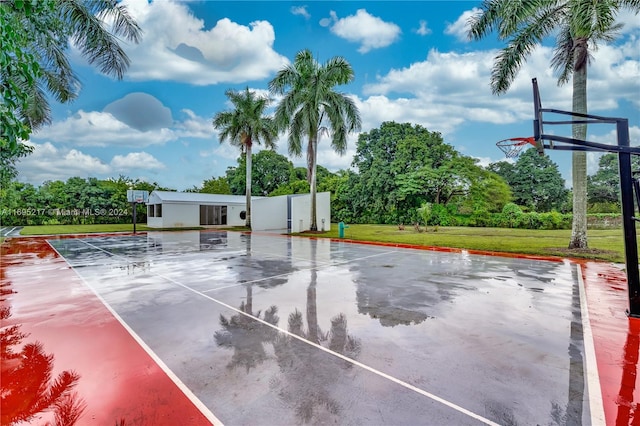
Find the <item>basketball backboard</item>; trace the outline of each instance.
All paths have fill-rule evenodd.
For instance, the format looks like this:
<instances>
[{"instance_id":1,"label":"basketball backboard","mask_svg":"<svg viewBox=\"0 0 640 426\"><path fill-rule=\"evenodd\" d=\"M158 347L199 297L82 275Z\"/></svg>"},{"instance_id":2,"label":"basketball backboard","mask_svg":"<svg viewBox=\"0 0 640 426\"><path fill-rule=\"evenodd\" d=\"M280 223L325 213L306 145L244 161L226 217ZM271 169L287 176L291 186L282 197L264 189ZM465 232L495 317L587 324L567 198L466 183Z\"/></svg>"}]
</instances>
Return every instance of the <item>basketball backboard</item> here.
<instances>
[{"instance_id":1,"label":"basketball backboard","mask_svg":"<svg viewBox=\"0 0 640 426\"><path fill-rule=\"evenodd\" d=\"M127 199L129 203L146 203L148 202L149 192L144 190L127 190Z\"/></svg>"}]
</instances>

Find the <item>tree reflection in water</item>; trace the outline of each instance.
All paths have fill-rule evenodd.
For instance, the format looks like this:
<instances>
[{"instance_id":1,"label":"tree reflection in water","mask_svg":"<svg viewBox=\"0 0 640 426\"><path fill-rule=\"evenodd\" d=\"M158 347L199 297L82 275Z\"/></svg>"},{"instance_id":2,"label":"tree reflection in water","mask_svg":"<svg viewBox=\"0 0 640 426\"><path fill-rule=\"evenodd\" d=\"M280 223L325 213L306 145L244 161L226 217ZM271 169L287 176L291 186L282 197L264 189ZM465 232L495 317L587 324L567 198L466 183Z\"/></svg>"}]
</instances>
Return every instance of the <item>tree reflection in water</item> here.
<instances>
[{"instance_id":1,"label":"tree reflection in water","mask_svg":"<svg viewBox=\"0 0 640 426\"><path fill-rule=\"evenodd\" d=\"M277 331L251 317L260 318L262 312L252 313L251 288L250 284L247 288L247 303L242 302L239 309L247 315L237 314L227 318L221 314L219 319L222 330L214 332L214 338L218 346L234 350L231 360L226 368L234 369L240 366L244 367L248 373L250 369L264 362L267 358L264 343L273 341ZM277 306L272 306L265 311L263 320L274 325L278 325Z\"/></svg>"},{"instance_id":2,"label":"tree reflection in water","mask_svg":"<svg viewBox=\"0 0 640 426\"><path fill-rule=\"evenodd\" d=\"M332 390L343 375L343 370L351 368L352 364L340 359L329 356L324 352L289 335L282 333L274 341L274 350L282 376L272 378L271 385L272 389L276 391L283 402L294 409L296 417L303 423L319 421L325 413L337 416L341 409L341 405L332 395ZM353 359L357 358L361 349L359 340L348 334L346 317L342 313L331 319L331 328L327 337L323 339L331 350ZM309 329L304 329L302 313L296 309L288 318L288 331L300 337L311 341L314 337L309 335Z\"/></svg>"},{"instance_id":3,"label":"tree reflection in water","mask_svg":"<svg viewBox=\"0 0 640 426\"><path fill-rule=\"evenodd\" d=\"M40 413L52 411L54 415L54 425L72 426L76 423L86 408L86 402L73 391L81 376L72 370L62 372L52 381L54 354L45 354L43 345L39 342L25 344L18 353L13 350L28 336L20 331L20 325L6 326L0 331L1 369L0 392L1 396L0 411L0 423L4 425L10 425L31 420ZM10 308L3 306L0 310L0 316L3 321L11 316Z\"/></svg>"}]
</instances>

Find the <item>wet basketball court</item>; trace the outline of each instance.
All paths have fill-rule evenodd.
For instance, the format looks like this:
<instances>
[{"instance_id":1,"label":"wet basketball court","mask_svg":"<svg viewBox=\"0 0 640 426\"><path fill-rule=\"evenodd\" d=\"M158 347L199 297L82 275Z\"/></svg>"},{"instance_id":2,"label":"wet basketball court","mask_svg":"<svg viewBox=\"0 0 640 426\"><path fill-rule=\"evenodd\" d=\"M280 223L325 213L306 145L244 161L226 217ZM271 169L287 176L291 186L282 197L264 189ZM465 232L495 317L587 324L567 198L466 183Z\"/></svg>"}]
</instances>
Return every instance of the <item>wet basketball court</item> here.
<instances>
[{"instance_id":1,"label":"wet basketball court","mask_svg":"<svg viewBox=\"0 0 640 426\"><path fill-rule=\"evenodd\" d=\"M452 252L258 234L189 231L124 235L82 236L71 238L14 238L4 244L2 274L4 306L11 310L3 316L3 329L19 326L23 344L36 341L53 357L53 376L69 369L77 372L76 399L86 404L78 424L106 424L124 420L128 424L339 424L344 425L605 424L631 424L637 407L638 324L624 316L624 297L617 268L601 264Z\"/></svg>"}]
</instances>

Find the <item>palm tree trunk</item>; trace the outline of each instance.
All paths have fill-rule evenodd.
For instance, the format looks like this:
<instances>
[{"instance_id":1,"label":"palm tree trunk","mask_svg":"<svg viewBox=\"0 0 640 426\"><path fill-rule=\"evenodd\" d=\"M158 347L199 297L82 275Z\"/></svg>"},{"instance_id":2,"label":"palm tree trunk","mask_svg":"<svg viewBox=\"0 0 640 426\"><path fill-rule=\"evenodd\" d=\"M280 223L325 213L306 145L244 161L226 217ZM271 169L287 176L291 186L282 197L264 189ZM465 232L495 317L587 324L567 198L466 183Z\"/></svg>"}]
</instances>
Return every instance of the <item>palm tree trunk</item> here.
<instances>
[{"instance_id":1,"label":"palm tree trunk","mask_svg":"<svg viewBox=\"0 0 640 426\"><path fill-rule=\"evenodd\" d=\"M582 151L573 151L572 164L573 200L573 210L572 233L569 245L569 249L583 249L588 247L587 238L587 163L586 152ZM587 114L587 67L585 65L580 67L576 66L573 75L573 112L582 113ZM587 128L587 124L578 124L572 126L572 138L586 141ZM586 49L586 45L576 48L582 48ZM580 56L579 52L576 52L576 57Z\"/></svg>"},{"instance_id":2,"label":"palm tree trunk","mask_svg":"<svg viewBox=\"0 0 640 426\"><path fill-rule=\"evenodd\" d=\"M246 191L246 221L245 226L251 230L251 191L252 163L251 142L246 143L246 185L245 183Z\"/></svg>"},{"instance_id":3,"label":"palm tree trunk","mask_svg":"<svg viewBox=\"0 0 640 426\"><path fill-rule=\"evenodd\" d=\"M254 284L246 284L246 299L245 308L244 312L250 315L253 315L252 296L252 285Z\"/></svg>"},{"instance_id":4,"label":"palm tree trunk","mask_svg":"<svg viewBox=\"0 0 640 426\"><path fill-rule=\"evenodd\" d=\"M314 166L315 151L314 148L313 143L310 141L307 147L307 180L310 186L312 183L312 170Z\"/></svg>"},{"instance_id":5,"label":"palm tree trunk","mask_svg":"<svg viewBox=\"0 0 640 426\"><path fill-rule=\"evenodd\" d=\"M311 206L310 231L317 231L317 227L316 212L317 208L316 203L316 169L317 137L311 139L310 144L312 144L311 175L310 189L311 199Z\"/></svg>"}]
</instances>

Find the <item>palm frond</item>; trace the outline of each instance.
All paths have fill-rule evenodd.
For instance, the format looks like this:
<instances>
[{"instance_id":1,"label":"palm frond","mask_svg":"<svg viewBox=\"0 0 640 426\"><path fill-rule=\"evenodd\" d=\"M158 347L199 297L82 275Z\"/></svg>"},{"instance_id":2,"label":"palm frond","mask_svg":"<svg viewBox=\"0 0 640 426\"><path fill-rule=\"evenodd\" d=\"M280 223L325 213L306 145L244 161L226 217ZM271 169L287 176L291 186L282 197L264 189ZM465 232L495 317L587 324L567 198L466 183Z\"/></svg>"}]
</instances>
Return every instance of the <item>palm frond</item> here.
<instances>
[{"instance_id":1,"label":"palm frond","mask_svg":"<svg viewBox=\"0 0 640 426\"><path fill-rule=\"evenodd\" d=\"M570 80L574 67L574 42L572 37L570 28L566 25L560 31L556 39L556 45L551 63L553 69L559 73L558 83L561 85L566 83Z\"/></svg>"},{"instance_id":2,"label":"palm frond","mask_svg":"<svg viewBox=\"0 0 640 426\"><path fill-rule=\"evenodd\" d=\"M113 22L112 27L114 35L122 36L127 40L137 44L142 40L142 31L137 22L133 19L124 5L119 4L113 0L93 1L96 6L94 12L100 20L105 20L103 19L111 18Z\"/></svg>"},{"instance_id":3,"label":"palm frond","mask_svg":"<svg viewBox=\"0 0 640 426\"><path fill-rule=\"evenodd\" d=\"M122 79L126 70L130 64L130 60L114 36L105 29L102 21L87 8L87 3L76 0L64 0L59 3L60 12L71 31L71 39L90 64L96 64L103 73Z\"/></svg>"},{"instance_id":4,"label":"palm frond","mask_svg":"<svg viewBox=\"0 0 640 426\"><path fill-rule=\"evenodd\" d=\"M505 48L504 47L496 57L494 65L491 75L491 86L494 94L499 94L507 91L525 60L530 55L533 50L557 25L559 17L562 15L561 11L553 7L545 7L540 9L534 20L527 25L522 27L515 32Z\"/></svg>"},{"instance_id":5,"label":"palm frond","mask_svg":"<svg viewBox=\"0 0 640 426\"><path fill-rule=\"evenodd\" d=\"M502 2L498 0L484 0L480 6L479 11L470 17L467 23L469 28L467 36L470 40L478 40L486 36L497 28L501 19Z\"/></svg>"},{"instance_id":6,"label":"palm frond","mask_svg":"<svg viewBox=\"0 0 640 426\"><path fill-rule=\"evenodd\" d=\"M304 114L300 110L292 119L289 126L288 149L289 155L295 156L299 157L302 153L302 144L301 142L302 138L306 133L304 129L305 125Z\"/></svg>"},{"instance_id":7,"label":"palm frond","mask_svg":"<svg viewBox=\"0 0 640 426\"><path fill-rule=\"evenodd\" d=\"M35 84L28 84L23 87L24 92L29 94L27 108L20 110L20 117L31 129L35 130L46 124L50 124L51 120L51 112L49 104L47 100L46 94L40 83L36 82Z\"/></svg>"}]
</instances>

